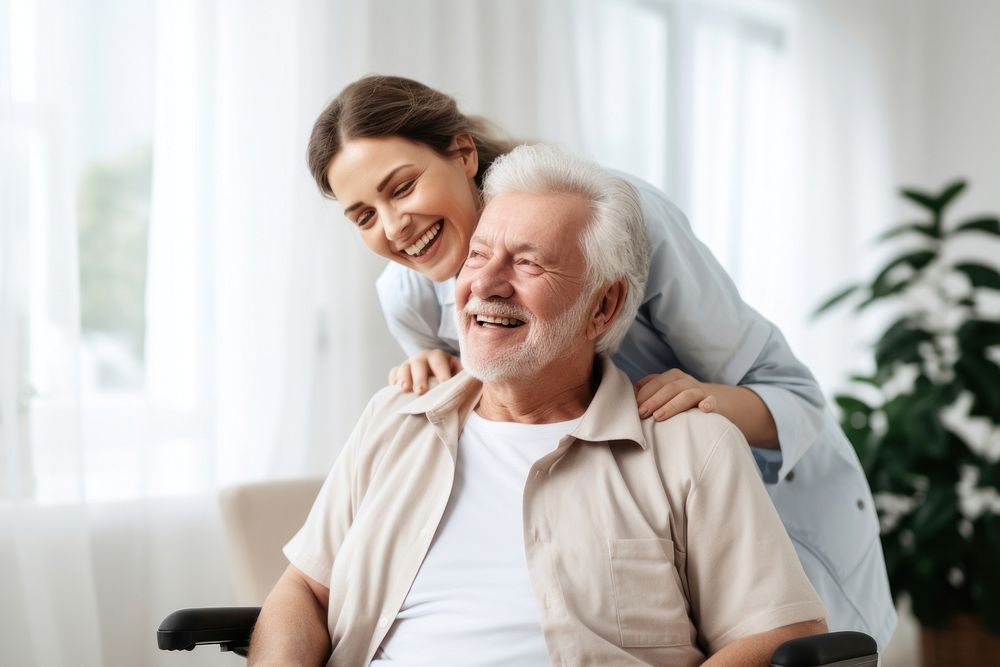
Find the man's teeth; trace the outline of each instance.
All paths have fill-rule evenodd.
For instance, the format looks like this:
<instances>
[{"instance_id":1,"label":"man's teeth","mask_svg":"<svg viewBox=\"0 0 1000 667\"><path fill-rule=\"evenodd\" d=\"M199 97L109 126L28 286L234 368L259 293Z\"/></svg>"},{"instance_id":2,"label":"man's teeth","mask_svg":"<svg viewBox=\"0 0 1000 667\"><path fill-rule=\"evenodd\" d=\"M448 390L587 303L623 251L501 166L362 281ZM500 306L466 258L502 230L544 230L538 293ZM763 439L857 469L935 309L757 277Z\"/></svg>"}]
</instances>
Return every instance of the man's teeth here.
<instances>
[{"instance_id":1,"label":"man's teeth","mask_svg":"<svg viewBox=\"0 0 1000 667\"><path fill-rule=\"evenodd\" d=\"M419 239L412 245L406 248L405 251L408 255L413 256L420 254L423 249L431 243L437 235L441 228L442 224L441 222L437 222Z\"/></svg>"},{"instance_id":2,"label":"man's teeth","mask_svg":"<svg viewBox=\"0 0 1000 667\"><path fill-rule=\"evenodd\" d=\"M477 315L476 318L477 323L482 324L495 324L505 326L520 326L524 322L514 318L496 317L485 315Z\"/></svg>"}]
</instances>

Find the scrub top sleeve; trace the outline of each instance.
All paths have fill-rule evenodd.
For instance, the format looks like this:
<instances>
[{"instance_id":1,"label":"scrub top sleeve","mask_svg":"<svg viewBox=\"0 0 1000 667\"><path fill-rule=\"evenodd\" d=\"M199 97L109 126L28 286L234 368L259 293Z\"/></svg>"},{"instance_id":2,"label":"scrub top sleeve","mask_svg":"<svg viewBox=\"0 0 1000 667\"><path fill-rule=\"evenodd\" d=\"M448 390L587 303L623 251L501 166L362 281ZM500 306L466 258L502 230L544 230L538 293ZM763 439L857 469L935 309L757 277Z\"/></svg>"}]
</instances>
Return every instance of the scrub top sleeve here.
<instances>
[{"instance_id":1,"label":"scrub top sleeve","mask_svg":"<svg viewBox=\"0 0 1000 667\"><path fill-rule=\"evenodd\" d=\"M440 325L440 310L433 283L420 275L396 264L390 263L376 281L376 290L389 331L409 358L427 349L448 349L447 345L437 335Z\"/></svg>"},{"instance_id":2,"label":"scrub top sleeve","mask_svg":"<svg viewBox=\"0 0 1000 667\"><path fill-rule=\"evenodd\" d=\"M642 311L673 352L683 368L701 381L747 387L757 392L771 411L778 429L780 451L761 455L774 458L767 467L773 469L780 466L779 480L819 436L823 425L825 400L820 389L808 369L796 359L778 328L743 301L734 283L706 246L695 237L686 218L660 191L630 176L629 181L639 190L652 247L650 274ZM779 481L771 475L770 483Z\"/></svg>"},{"instance_id":3,"label":"scrub top sleeve","mask_svg":"<svg viewBox=\"0 0 1000 667\"><path fill-rule=\"evenodd\" d=\"M824 429L827 409L825 399L811 373L795 358L779 333L775 330L775 337L766 344L759 357L738 385L754 391L763 401L771 413L776 425L780 450L764 450L755 448L754 454L757 459L762 457L772 464L766 468L762 467L765 483L775 483L783 479L815 442L820 439ZM775 475L773 469L780 466Z\"/></svg>"}]
</instances>

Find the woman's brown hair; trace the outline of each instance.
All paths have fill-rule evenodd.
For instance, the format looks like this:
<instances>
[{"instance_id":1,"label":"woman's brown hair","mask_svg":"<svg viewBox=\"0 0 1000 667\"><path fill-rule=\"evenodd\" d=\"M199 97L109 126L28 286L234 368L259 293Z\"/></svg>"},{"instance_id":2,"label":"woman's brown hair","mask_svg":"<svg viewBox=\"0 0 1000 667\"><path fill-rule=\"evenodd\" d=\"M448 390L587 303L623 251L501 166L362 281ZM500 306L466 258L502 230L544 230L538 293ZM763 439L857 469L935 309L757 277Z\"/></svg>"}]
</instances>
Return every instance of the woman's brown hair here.
<instances>
[{"instance_id":1,"label":"woman's brown hair","mask_svg":"<svg viewBox=\"0 0 1000 667\"><path fill-rule=\"evenodd\" d=\"M461 134L471 134L478 153L478 170L474 180L481 189L483 175L497 157L512 150L517 143L503 137L497 128L485 118L465 115L459 111L454 98L413 80L394 76L371 75L360 79L346 86L316 119L308 145L307 159L310 170L321 192L329 198L335 197L326 176L329 166L344 144L351 139L396 136L425 144L444 156L450 156L449 147L455 137Z\"/></svg>"}]
</instances>

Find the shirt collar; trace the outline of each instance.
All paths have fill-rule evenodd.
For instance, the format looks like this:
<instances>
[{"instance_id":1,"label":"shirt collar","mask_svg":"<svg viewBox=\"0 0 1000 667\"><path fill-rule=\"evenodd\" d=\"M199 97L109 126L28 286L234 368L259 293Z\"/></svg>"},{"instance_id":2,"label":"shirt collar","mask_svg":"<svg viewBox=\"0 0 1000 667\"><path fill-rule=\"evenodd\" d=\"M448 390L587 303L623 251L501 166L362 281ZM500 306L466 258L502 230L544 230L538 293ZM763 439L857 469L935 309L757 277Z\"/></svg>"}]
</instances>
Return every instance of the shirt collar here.
<instances>
[{"instance_id":1,"label":"shirt collar","mask_svg":"<svg viewBox=\"0 0 1000 667\"><path fill-rule=\"evenodd\" d=\"M569 435L583 441L615 443L621 441L633 443L646 450L647 445L643 432L632 385L626 375L618 369L607 355L601 353L595 361L601 374L599 386L581 421ZM471 410L478 402L482 392L482 383L463 371L451 379L436 386L426 393L400 408L399 412L405 414L426 414L432 423L436 423L449 413L458 412L463 423Z\"/></svg>"}]
</instances>

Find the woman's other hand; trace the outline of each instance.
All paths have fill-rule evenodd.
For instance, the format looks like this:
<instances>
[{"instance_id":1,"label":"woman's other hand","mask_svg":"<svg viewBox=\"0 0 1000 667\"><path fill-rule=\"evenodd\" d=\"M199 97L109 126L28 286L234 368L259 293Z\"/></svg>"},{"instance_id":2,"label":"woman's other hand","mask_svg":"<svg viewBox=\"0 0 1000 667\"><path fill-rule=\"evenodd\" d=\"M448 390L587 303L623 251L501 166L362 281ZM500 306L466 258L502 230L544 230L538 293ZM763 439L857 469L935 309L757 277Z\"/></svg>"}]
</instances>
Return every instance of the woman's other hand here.
<instances>
[{"instance_id":1,"label":"woman's other hand","mask_svg":"<svg viewBox=\"0 0 1000 667\"><path fill-rule=\"evenodd\" d=\"M427 391L432 377L442 382L450 378L463 369L459 358L445 351L438 349L432 349L418 353L390 371L389 376L389 383L400 387L403 392L413 392L420 395Z\"/></svg>"},{"instance_id":2,"label":"woman's other hand","mask_svg":"<svg viewBox=\"0 0 1000 667\"><path fill-rule=\"evenodd\" d=\"M647 375L634 384L640 417L645 418L651 415L658 421L662 421L696 406L704 412L712 412L716 410L717 400L709 385L701 382L679 369L674 368L663 373Z\"/></svg>"}]
</instances>

